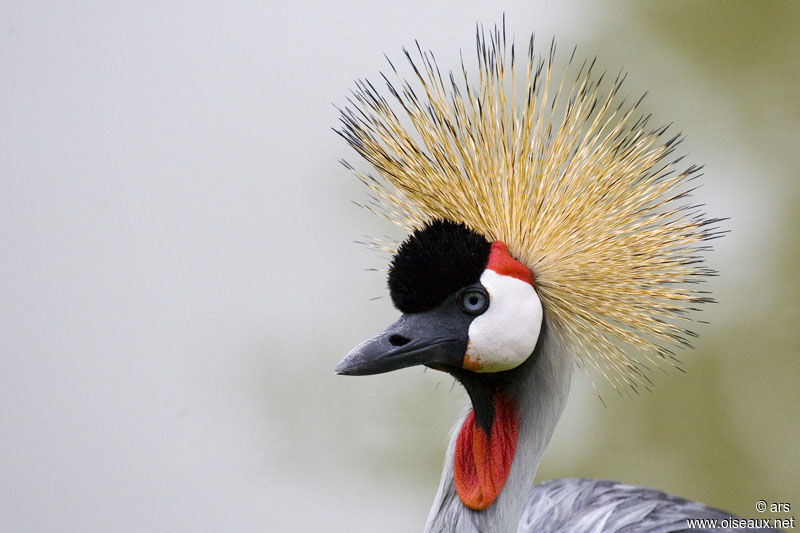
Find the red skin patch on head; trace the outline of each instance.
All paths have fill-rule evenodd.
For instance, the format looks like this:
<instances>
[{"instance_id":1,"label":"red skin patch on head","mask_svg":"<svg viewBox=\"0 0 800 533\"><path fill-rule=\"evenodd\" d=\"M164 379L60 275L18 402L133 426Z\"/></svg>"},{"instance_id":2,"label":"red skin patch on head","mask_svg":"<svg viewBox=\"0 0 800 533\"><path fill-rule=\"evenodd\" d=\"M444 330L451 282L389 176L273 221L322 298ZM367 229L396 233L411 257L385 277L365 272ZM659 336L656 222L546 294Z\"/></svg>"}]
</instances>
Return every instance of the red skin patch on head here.
<instances>
[{"instance_id":1,"label":"red skin patch on head","mask_svg":"<svg viewBox=\"0 0 800 533\"><path fill-rule=\"evenodd\" d=\"M491 243L489 259L486 268L492 270L498 274L516 278L532 285L534 285L533 275L527 267L510 256L506 245L501 241L495 241Z\"/></svg>"},{"instance_id":2,"label":"red skin patch on head","mask_svg":"<svg viewBox=\"0 0 800 533\"><path fill-rule=\"evenodd\" d=\"M470 411L463 423L457 438L453 462L454 481L457 493L463 504L473 510L484 510L497 498L508 476L515 451L518 433L518 416L512 401L498 393L494 398L495 413L488 437L483 429L475 424L474 411Z\"/></svg>"}]
</instances>

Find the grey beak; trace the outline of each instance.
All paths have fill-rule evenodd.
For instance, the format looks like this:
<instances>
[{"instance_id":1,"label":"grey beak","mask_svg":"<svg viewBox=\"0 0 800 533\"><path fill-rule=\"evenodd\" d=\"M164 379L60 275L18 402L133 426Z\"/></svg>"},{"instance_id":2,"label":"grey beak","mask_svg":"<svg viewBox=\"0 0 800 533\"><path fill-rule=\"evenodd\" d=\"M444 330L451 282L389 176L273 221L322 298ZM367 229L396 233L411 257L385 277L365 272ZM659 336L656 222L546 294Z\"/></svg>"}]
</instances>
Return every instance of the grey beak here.
<instances>
[{"instance_id":1,"label":"grey beak","mask_svg":"<svg viewBox=\"0 0 800 533\"><path fill-rule=\"evenodd\" d=\"M417 365L440 366L461 366L467 346L467 330L461 317L436 309L431 311L402 315L398 320L376 336L363 342L354 348L335 368L336 374L349 375L368 375L382 373Z\"/></svg>"}]
</instances>

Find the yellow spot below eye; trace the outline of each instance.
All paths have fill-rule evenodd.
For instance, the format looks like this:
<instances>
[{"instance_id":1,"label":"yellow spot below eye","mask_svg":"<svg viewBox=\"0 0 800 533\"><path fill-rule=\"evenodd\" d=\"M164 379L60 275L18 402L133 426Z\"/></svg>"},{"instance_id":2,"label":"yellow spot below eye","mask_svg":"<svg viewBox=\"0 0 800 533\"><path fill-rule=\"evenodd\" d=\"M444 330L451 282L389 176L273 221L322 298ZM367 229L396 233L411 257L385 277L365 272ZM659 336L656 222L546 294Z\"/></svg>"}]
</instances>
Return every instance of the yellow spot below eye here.
<instances>
[{"instance_id":1,"label":"yellow spot below eye","mask_svg":"<svg viewBox=\"0 0 800 533\"><path fill-rule=\"evenodd\" d=\"M467 351L464 356L462 366L465 369L473 371L479 371L482 366L480 362L481 359L480 356L471 357L469 353L469 340L467 346Z\"/></svg>"}]
</instances>

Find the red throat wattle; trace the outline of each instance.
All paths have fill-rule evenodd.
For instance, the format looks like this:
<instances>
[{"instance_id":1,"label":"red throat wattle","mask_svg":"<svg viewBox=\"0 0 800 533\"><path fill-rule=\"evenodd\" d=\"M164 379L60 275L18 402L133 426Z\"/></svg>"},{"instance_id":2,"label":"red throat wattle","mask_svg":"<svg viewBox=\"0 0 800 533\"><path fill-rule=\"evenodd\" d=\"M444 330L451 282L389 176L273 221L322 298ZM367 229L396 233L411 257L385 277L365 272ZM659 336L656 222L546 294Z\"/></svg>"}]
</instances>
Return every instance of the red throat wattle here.
<instances>
[{"instance_id":1,"label":"red throat wattle","mask_svg":"<svg viewBox=\"0 0 800 533\"><path fill-rule=\"evenodd\" d=\"M474 410L470 411L462 425L457 438L453 462L454 481L459 498L464 505L474 510L482 510L488 507L498 496L509 474L515 451L518 433L518 416L513 402L498 392L494 397L494 416L488 436L481 426L475 424Z\"/></svg>"}]
</instances>

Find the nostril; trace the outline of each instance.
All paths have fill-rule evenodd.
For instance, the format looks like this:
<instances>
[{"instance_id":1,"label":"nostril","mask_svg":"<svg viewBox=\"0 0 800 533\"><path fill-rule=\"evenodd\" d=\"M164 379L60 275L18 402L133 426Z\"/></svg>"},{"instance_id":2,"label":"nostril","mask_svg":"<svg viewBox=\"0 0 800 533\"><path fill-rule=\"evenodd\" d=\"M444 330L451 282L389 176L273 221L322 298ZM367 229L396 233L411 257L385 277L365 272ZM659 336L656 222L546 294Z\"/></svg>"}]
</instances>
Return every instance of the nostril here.
<instances>
[{"instance_id":1,"label":"nostril","mask_svg":"<svg viewBox=\"0 0 800 533\"><path fill-rule=\"evenodd\" d=\"M397 347L402 346L410 342L411 340L401 335L394 334L389 337L389 341L392 345Z\"/></svg>"}]
</instances>

